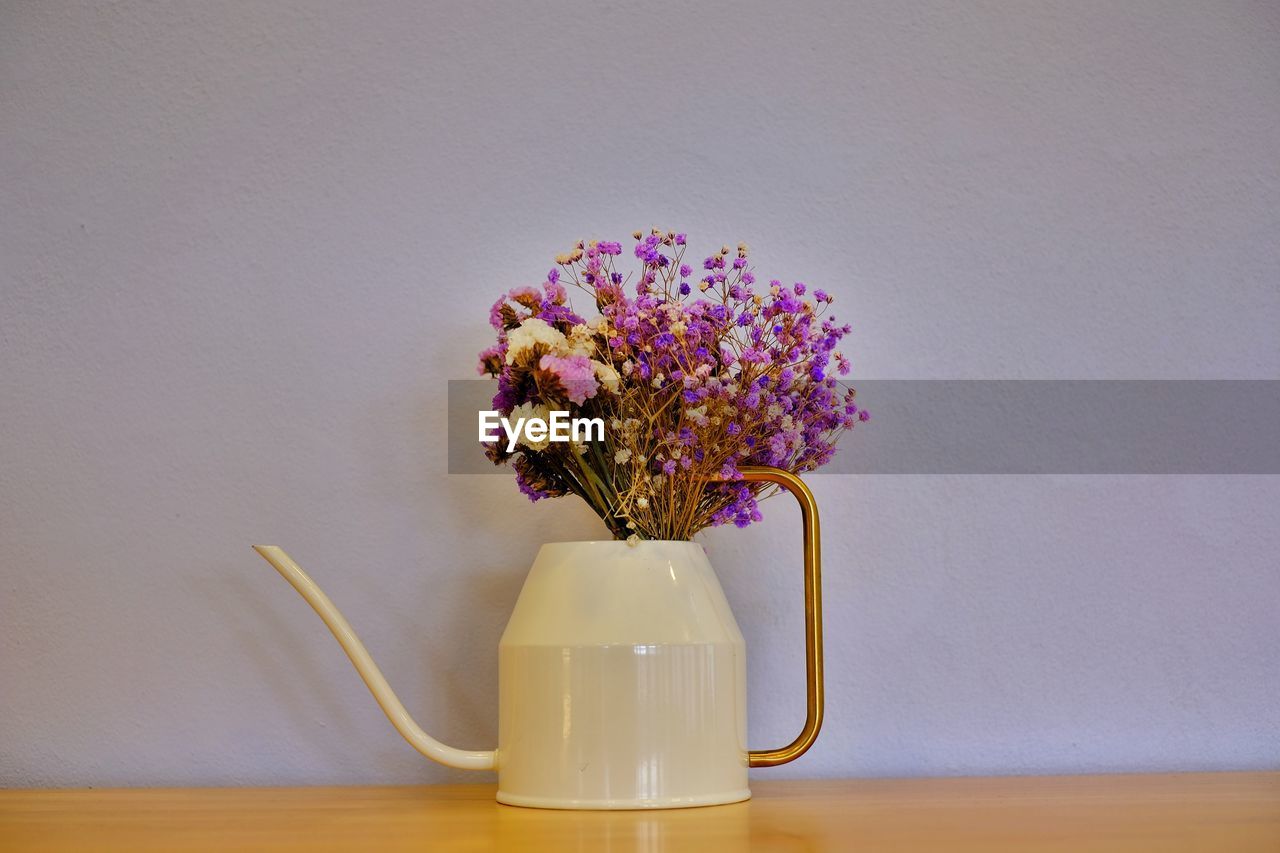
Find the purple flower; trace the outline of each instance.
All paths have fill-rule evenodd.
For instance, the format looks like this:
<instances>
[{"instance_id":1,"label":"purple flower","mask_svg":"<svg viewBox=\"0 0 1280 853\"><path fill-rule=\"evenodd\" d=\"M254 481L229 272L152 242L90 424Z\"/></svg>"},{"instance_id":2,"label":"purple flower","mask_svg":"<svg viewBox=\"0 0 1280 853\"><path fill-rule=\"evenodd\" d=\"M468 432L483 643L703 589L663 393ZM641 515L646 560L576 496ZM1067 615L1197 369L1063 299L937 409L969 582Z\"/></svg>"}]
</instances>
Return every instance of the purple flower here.
<instances>
[{"instance_id":1,"label":"purple flower","mask_svg":"<svg viewBox=\"0 0 1280 853\"><path fill-rule=\"evenodd\" d=\"M517 471L516 479L519 490L529 498L531 502L536 502L541 499L554 496L548 492L538 489L528 482L523 472Z\"/></svg>"}]
</instances>

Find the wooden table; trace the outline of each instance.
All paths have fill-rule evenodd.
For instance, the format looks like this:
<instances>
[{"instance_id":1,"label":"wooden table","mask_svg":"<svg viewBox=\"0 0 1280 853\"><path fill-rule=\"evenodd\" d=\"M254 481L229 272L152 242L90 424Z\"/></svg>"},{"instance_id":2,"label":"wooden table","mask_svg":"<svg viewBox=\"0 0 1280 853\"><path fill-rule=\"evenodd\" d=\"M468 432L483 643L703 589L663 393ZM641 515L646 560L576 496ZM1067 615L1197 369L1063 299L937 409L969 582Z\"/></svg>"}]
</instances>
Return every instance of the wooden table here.
<instances>
[{"instance_id":1,"label":"wooden table","mask_svg":"<svg viewBox=\"0 0 1280 853\"><path fill-rule=\"evenodd\" d=\"M751 802L694 809L632 812L561 812L497 806L492 785L235 789L139 789L0 792L0 850L181 851L185 850L404 851L503 849L537 851L697 851L703 853L746 851L994 850L1280 852L1280 773L754 782Z\"/></svg>"}]
</instances>

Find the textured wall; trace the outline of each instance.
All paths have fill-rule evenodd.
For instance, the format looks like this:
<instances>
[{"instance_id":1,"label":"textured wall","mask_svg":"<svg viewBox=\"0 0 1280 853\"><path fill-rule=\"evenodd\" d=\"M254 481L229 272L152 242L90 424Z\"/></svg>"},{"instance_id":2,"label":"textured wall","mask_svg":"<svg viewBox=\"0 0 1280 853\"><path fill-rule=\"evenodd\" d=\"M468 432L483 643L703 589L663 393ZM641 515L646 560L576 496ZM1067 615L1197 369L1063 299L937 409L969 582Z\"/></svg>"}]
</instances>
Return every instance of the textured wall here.
<instances>
[{"instance_id":1,"label":"textured wall","mask_svg":"<svg viewBox=\"0 0 1280 853\"><path fill-rule=\"evenodd\" d=\"M566 501L529 506L503 477L449 477L432 430L442 427L445 379L470 376L494 293L536 279L569 241L661 223L688 231L701 246L746 239L761 272L828 287L854 326L855 375L877 378L1276 378L1280 372L1280 11L1268 2L686 4L293 3L4 3L0 21L0 782L11 786L438 781L462 776L422 761L389 727L316 617L247 545L279 541L328 587L425 727L452 744L488 748L496 738L496 640L538 542L599 536L594 517ZM1280 766L1280 477L839 477L814 480L825 513L830 717L816 751L773 776L993 773L1272 767ZM790 738L802 715L800 621L791 509L777 504L762 527L705 536L751 646L751 741L760 747Z\"/></svg>"}]
</instances>

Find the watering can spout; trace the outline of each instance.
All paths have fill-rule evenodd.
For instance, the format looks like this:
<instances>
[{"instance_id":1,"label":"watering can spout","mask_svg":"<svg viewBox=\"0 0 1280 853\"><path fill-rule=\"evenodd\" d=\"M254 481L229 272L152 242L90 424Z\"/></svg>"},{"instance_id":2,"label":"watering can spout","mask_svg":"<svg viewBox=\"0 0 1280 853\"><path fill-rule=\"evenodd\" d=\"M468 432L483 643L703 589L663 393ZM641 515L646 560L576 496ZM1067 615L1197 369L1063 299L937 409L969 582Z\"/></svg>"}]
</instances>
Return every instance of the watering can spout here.
<instances>
[{"instance_id":1,"label":"watering can spout","mask_svg":"<svg viewBox=\"0 0 1280 853\"><path fill-rule=\"evenodd\" d=\"M400 701L348 622L320 588L284 550L275 545L255 545L253 549L275 568L315 610L332 632L394 727L414 748L427 757L442 764L461 769L490 770L495 768L495 751L462 751L437 741L416 724Z\"/></svg>"}]
</instances>

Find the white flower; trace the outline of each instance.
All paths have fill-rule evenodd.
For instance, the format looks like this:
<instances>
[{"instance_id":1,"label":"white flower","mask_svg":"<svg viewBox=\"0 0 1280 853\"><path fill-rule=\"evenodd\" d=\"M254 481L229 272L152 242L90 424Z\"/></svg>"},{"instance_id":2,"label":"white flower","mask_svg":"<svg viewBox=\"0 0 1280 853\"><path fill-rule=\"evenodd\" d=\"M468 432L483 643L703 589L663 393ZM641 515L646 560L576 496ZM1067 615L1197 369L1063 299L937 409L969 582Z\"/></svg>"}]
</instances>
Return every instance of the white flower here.
<instances>
[{"instance_id":1,"label":"white flower","mask_svg":"<svg viewBox=\"0 0 1280 853\"><path fill-rule=\"evenodd\" d=\"M649 501L647 497L639 497L636 502L638 508L643 509L647 509L649 506Z\"/></svg>"},{"instance_id":2,"label":"white flower","mask_svg":"<svg viewBox=\"0 0 1280 853\"><path fill-rule=\"evenodd\" d=\"M634 547L638 546L641 540L638 534L632 534L626 538L626 542L629 547Z\"/></svg>"},{"instance_id":3,"label":"white flower","mask_svg":"<svg viewBox=\"0 0 1280 853\"><path fill-rule=\"evenodd\" d=\"M615 393L619 390L620 384L620 377L614 368L601 362L593 360L591 363L597 380L606 390Z\"/></svg>"},{"instance_id":4,"label":"white flower","mask_svg":"<svg viewBox=\"0 0 1280 853\"><path fill-rule=\"evenodd\" d=\"M508 334L508 350L506 356L506 363L511 364L519 357L539 344L543 344L553 351L560 351L568 346L568 341L563 334L539 318L528 318L518 327Z\"/></svg>"},{"instance_id":5,"label":"white flower","mask_svg":"<svg viewBox=\"0 0 1280 853\"><path fill-rule=\"evenodd\" d=\"M705 426L708 420L706 414L707 407L705 404L698 407L690 407L685 410L685 415L697 425L701 426Z\"/></svg>"},{"instance_id":6,"label":"white flower","mask_svg":"<svg viewBox=\"0 0 1280 853\"><path fill-rule=\"evenodd\" d=\"M578 324L573 327L567 340L566 351L562 355L578 355L591 356L595 350L591 329L585 324Z\"/></svg>"},{"instance_id":7,"label":"white flower","mask_svg":"<svg viewBox=\"0 0 1280 853\"><path fill-rule=\"evenodd\" d=\"M617 450L614 458L616 463L621 464L627 463L630 459L632 454L630 449L625 448Z\"/></svg>"},{"instance_id":8,"label":"white flower","mask_svg":"<svg viewBox=\"0 0 1280 853\"><path fill-rule=\"evenodd\" d=\"M535 418L545 422L550 420L550 410L546 405L525 403L514 408L507 420L513 425L518 424L521 417L526 421L519 431L517 442L531 450L538 451L545 449L550 443L548 434L540 441L534 441L528 438L527 431L528 421Z\"/></svg>"}]
</instances>

